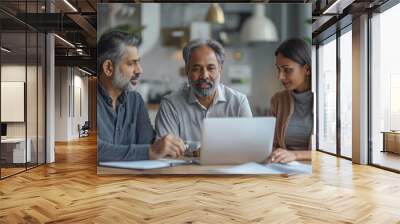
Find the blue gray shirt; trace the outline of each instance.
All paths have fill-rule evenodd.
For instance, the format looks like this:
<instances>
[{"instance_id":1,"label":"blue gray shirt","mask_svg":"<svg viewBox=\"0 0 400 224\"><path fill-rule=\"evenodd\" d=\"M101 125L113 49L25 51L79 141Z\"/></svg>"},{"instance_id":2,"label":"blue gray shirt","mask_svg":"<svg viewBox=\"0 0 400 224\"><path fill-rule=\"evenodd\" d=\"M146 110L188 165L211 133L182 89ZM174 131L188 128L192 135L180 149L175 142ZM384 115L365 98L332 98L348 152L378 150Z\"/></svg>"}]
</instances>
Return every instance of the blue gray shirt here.
<instances>
[{"instance_id":1,"label":"blue gray shirt","mask_svg":"<svg viewBox=\"0 0 400 224\"><path fill-rule=\"evenodd\" d=\"M134 91L124 91L117 99L116 109L114 110L112 106L112 99L101 85L99 83L97 90L97 117L98 139L98 161L118 161L141 160L145 160L149 159L149 145L154 141L155 133L150 121L147 109L145 107L144 102L140 94Z\"/></svg>"}]
</instances>

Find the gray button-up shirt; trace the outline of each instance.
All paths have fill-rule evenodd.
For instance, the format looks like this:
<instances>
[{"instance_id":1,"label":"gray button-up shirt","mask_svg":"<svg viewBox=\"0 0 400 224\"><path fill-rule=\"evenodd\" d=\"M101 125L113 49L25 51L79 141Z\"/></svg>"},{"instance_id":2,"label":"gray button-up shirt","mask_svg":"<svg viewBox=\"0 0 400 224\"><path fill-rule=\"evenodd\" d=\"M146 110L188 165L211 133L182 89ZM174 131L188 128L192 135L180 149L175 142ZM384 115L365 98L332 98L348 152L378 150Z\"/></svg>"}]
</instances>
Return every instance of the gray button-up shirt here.
<instances>
[{"instance_id":1,"label":"gray button-up shirt","mask_svg":"<svg viewBox=\"0 0 400 224\"><path fill-rule=\"evenodd\" d=\"M201 105L196 97L190 87L186 87L180 90L165 96L161 102L160 109L157 114L155 126L158 139L166 134L173 134L180 137L184 140L201 141L202 120L207 117L251 117L252 113L246 96L242 93L220 84L213 102L208 109Z\"/></svg>"},{"instance_id":2,"label":"gray button-up shirt","mask_svg":"<svg viewBox=\"0 0 400 224\"><path fill-rule=\"evenodd\" d=\"M98 148L98 161L117 161L140 160L145 160L149 159L149 145L154 140L155 134L149 118L148 112L144 105L143 100L139 93L132 91L126 91L121 94L117 100L116 110L112 109L112 99L101 85L99 83L97 90L97 108Z\"/></svg>"}]
</instances>

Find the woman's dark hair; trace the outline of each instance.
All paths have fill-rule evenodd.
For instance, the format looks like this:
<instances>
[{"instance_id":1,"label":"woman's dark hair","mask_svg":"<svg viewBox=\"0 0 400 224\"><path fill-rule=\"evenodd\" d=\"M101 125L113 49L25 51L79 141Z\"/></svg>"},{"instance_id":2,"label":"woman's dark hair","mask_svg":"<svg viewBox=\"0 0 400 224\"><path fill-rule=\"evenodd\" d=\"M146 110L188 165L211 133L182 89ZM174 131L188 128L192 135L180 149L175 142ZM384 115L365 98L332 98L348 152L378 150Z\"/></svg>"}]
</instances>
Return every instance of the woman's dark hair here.
<instances>
[{"instance_id":1,"label":"woman's dark hair","mask_svg":"<svg viewBox=\"0 0 400 224\"><path fill-rule=\"evenodd\" d=\"M311 72L311 48L303 39L297 38L292 38L287 40L280 45L275 52L275 56L276 56L280 53L281 54L285 57L303 66L307 64Z\"/></svg>"}]
</instances>

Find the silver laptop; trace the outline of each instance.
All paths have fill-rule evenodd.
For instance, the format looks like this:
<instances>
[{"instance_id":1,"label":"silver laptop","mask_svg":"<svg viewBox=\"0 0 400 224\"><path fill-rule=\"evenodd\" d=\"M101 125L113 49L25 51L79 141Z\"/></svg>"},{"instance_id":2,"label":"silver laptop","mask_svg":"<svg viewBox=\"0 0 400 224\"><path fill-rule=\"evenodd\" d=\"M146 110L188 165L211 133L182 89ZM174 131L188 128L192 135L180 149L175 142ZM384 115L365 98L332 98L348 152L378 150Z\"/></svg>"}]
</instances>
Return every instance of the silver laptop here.
<instances>
[{"instance_id":1,"label":"silver laptop","mask_svg":"<svg viewBox=\"0 0 400 224\"><path fill-rule=\"evenodd\" d=\"M248 162L263 162L269 155L272 151L275 128L275 117L257 117L255 118L207 118L204 120L202 134L202 143L200 157L200 165L206 165L240 164Z\"/></svg>"}]
</instances>

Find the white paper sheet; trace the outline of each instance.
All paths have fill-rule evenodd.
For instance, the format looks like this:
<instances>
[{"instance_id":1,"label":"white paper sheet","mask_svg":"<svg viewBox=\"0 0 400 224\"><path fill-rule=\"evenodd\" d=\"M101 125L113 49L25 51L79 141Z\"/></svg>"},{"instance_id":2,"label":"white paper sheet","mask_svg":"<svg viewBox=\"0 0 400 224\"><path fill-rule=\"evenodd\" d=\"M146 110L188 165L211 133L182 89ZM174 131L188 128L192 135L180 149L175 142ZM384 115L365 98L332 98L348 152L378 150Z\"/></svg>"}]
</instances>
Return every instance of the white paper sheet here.
<instances>
[{"instance_id":1,"label":"white paper sheet","mask_svg":"<svg viewBox=\"0 0 400 224\"><path fill-rule=\"evenodd\" d=\"M217 172L223 174L285 174L308 173L312 174L312 165L299 163L300 162L282 163L264 164L260 164L253 162L252 162L228 168L218 169Z\"/></svg>"},{"instance_id":2,"label":"white paper sheet","mask_svg":"<svg viewBox=\"0 0 400 224\"><path fill-rule=\"evenodd\" d=\"M265 165L275 170L277 170L286 174L294 174L298 173L305 174L311 174L312 172L312 165L310 164L306 164L300 163L296 161L292 161L294 162L284 163L275 163Z\"/></svg>"},{"instance_id":3,"label":"white paper sheet","mask_svg":"<svg viewBox=\"0 0 400 224\"><path fill-rule=\"evenodd\" d=\"M252 162L226 168L224 168L213 170L220 174L294 174L301 173L312 174L312 164L303 164L298 162L282 163L262 164ZM188 164L188 162L184 160L164 159L160 159L158 160L129 161L109 162L100 162L99 165L102 166L130 169L137 169L141 170L162 168L180 165Z\"/></svg>"},{"instance_id":4,"label":"white paper sheet","mask_svg":"<svg viewBox=\"0 0 400 224\"><path fill-rule=\"evenodd\" d=\"M217 170L219 173L226 174L283 174L280 171L272 169L268 167L254 162L249 162L251 163L246 163L241 165L235 166L228 168L219 169Z\"/></svg>"},{"instance_id":5,"label":"white paper sheet","mask_svg":"<svg viewBox=\"0 0 400 224\"><path fill-rule=\"evenodd\" d=\"M183 160L164 159L160 159L158 160L152 160L132 161L127 161L107 162L100 162L99 165L102 166L131 169L139 169L143 170L148 169L152 169L168 167L176 165L184 164L187 162Z\"/></svg>"}]
</instances>

